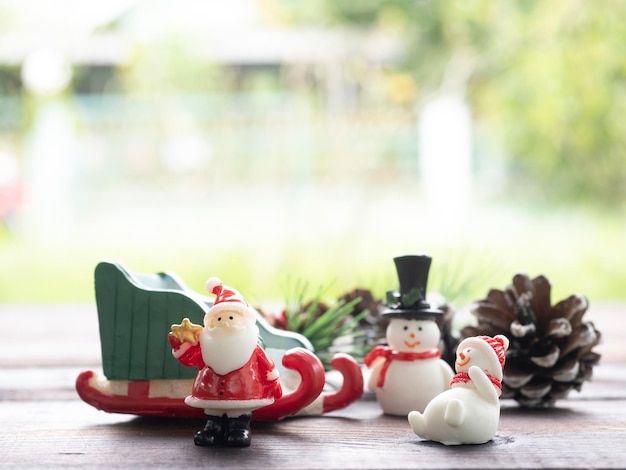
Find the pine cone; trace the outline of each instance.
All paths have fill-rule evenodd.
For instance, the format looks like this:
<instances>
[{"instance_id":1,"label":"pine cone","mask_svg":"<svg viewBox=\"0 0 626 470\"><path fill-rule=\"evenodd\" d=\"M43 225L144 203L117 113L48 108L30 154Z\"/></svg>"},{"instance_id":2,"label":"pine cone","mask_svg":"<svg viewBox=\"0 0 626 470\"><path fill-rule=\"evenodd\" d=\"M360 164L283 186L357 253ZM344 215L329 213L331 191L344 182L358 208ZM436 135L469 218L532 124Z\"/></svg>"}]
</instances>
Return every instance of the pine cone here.
<instances>
[{"instance_id":1,"label":"pine cone","mask_svg":"<svg viewBox=\"0 0 626 470\"><path fill-rule=\"evenodd\" d=\"M593 366L599 362L601 356L591 350L600 342L601 335L591 322L583 323L582 318L588 308L587 298L582 295L573 295L551 306L551 286L547 278L540 276L532 280L525 274L516 274L511 285L502 290L491 289L486 298L475 304L472 312L478 319L477 326L466 327L460 331L463 338L470 336L504 334L510 341L504 371L502 398L512 398L522 405L529 407L552 407L557 399L565 398L573 388L580 392L583 382L591 379Z\"/></svg>"}]
</instances>

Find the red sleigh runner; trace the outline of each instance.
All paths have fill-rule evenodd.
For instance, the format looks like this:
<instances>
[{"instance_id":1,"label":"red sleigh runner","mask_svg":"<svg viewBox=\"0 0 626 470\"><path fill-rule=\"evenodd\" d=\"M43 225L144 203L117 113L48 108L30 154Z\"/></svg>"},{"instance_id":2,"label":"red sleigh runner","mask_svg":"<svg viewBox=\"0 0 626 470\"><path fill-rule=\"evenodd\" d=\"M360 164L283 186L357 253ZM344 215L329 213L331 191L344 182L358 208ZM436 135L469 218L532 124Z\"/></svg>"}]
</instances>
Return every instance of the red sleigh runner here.
<instances>
[{"instance_id":1,"label":"red sleigh runner","mask_svg":"<svg viewBox=\"0 0 626 470\"><path fill-rule=\"evenodd\" d=\"M146 274L130 272L118 263L100 262L95 271L95 284L102 351L104 378L93 371L83 371L76 380L76 390L84 401L98 409L109 412L149 416L203 418L204 410L188 406L184 400L190 394L197 369L183 366L173 357L167 336L170 325L180 322L182 317L187 317L193 322L201 324L205 314L213 304L213 300L198 294L190 289L173 273ZM363 379L359 364L348 354L336 354L330 365L343 375L343 383L339 390L328 390L324 368L308 340L300 334L274 329L258 313L256 323L259 328L261 341L280 370L283 395L272 404L255 410L252 414L252 420L273 421L291 416L323 414L346 406L360 398L363 392Z\"/></svg>"}]
</instances>

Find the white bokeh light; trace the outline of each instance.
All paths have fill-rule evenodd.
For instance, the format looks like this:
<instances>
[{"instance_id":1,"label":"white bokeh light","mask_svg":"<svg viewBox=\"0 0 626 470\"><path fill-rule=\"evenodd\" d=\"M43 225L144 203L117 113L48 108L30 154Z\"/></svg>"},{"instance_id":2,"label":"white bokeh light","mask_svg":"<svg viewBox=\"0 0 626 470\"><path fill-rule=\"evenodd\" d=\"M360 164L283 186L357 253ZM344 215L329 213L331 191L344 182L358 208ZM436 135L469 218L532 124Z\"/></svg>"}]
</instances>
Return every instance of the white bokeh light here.
<instances>
[{"instance_id":1,"label":"white bokeh light","mask_svg":"<svg viewBox=\"0 0 626 470\"><path fill-rule=\"evenodd\" d=\"M58 93L64 90L70 83L72 76L72 70L70 65L60 52L53 48L41 48L30 53L23 62L21 75L25 87L30 91L38 95L49 95Z\"/></svg>"}]
</instances>

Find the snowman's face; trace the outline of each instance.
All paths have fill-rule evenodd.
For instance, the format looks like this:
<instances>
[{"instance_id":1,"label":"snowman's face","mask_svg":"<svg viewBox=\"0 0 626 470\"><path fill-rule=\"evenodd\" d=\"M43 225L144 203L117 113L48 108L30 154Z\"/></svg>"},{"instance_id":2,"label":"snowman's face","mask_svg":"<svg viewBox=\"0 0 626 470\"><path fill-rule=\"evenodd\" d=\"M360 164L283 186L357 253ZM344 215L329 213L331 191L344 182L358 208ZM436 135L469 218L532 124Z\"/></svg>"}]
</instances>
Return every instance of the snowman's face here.
<instances>
[{"instance_id":1,"label":"snowman's face","mask_svg":"<svg viewBox=\"0 0 626 470\"><path fill-rule=\"evenodd\" d=\"M467 372L471 366L477 366L483 370L488 370L490 366L489 356L483 351L475 347L467 347L456 351L457 353L455 364L455 368L457 372Z\"/></svg>"},{"instance_id":2,"label":"snowman's face","mask_svg":"<svg viewBox=\"0 0 626 470\"><path fill-rule=\"evenodd\" d=\"M386 338L391 349L401 352L422 352L437 347L440 337L440 331L435 321L431 320L409 320L396 318L391 319L386 331Z\"/></svg>"}]
</instances>

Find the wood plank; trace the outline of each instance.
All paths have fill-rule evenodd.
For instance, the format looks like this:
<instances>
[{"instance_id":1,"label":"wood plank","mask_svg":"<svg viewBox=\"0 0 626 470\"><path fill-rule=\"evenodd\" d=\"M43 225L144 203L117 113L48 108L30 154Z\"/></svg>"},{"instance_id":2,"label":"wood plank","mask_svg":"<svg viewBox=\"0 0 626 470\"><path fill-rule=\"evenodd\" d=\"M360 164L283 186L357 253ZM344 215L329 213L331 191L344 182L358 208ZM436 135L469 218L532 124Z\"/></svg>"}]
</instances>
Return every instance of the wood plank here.
<instances>
[{"instance_id":1,"label":"wood plank","mask_svg":"<svg viewBox=\"0 0 626 470\"><path fill-rule=\"evenodd\" d=\"M193 433L202 427L203 422L195 420L138 418L101 412L78 400L72 384L80 368L0 369L0 455L3 464L19 466L58 466L120 467L139 466L193 468L211 465L242 468L478 468L621 468L626 457L623 444L626 439L626 365L609 364L598 368L595 381L588 383L581 393L574 393L553 410L526 410L509 401L504 401L499 431L492 442L479 446L446 447L436 443L422 441L412 433L405 419L383 415L371 394L355 404L322 417L292 418L276 423L253 423L253 444L250 449L196 448L192 441Z\"/></svg>"},{"instance_id":2,"label":"wood plank","mask_svg":"<svg viewBox=\"0 0 626 470\"><path fill-rule=\"evenodd\" d=\"M1 429L0 436L2 465L23 467L54 466L193 468L211 466L227 468L457 468L595 468L621 468L626 458L626 402L572 401L566 408L530 412L516 407L503 409L499 431L493 441L483 445L449 447L421 440L412 433L405 419L383 416L374 401L365 400L325 417L292 418L276 423L253 423L253 444L249 449L199 448L193 445L192 436L204 423L194 420L136 418L99 412L76 400L40 402L0 402Z\"/></svg>"}]
</instances>

